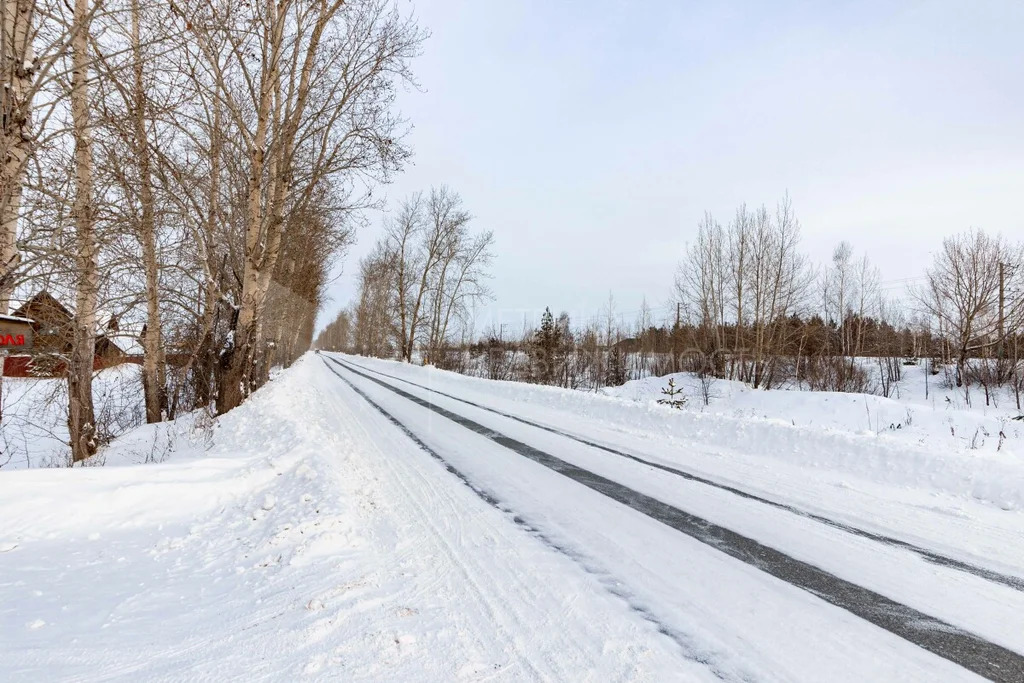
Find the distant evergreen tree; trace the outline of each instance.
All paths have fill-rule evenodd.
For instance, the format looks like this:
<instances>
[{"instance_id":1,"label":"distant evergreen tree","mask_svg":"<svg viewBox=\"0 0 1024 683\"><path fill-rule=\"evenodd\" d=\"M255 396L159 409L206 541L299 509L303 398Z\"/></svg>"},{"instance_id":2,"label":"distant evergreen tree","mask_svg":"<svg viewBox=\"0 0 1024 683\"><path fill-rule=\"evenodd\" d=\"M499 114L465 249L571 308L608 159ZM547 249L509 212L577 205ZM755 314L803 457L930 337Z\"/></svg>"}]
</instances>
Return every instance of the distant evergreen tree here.
<instances>
[{"instance_id":1,"label":"distant evergreen tree","mask_svg":"<svg viewBox=\"0 0 1024 683\"><path fill-rule=\"evenodd\" d=\"M552 340L556 338L554 319L549 307L546 307L541 319L541 325L538 331L539 339L543 342L547 340Z\"/></svg>"},{"instance_id":2,"label":"distant evergreen tree","mask_svg":"<svg viewBox=\"0 0 1024 683\"><path fill-rule=\"evenodd\" d=\"M627 372L625 352L618 345L612 345L608 351L608 360L605 381L608 386L619 386L624 384L627 380Z\"/></svg>"},{"instance_id":3,"label":"distant evergreen tree","mask_svg":"<svg viewBox=\"0 0 1024 683\"><path fill-rule=\"evenodd\" d=\"M557 351L560 344L560 335L549 307L546 307L541 319L540 328L535 332L531 350L533 373L534 381L545 384L552 384L555 376L555 360Z\"/></svg>"}]
</instances>

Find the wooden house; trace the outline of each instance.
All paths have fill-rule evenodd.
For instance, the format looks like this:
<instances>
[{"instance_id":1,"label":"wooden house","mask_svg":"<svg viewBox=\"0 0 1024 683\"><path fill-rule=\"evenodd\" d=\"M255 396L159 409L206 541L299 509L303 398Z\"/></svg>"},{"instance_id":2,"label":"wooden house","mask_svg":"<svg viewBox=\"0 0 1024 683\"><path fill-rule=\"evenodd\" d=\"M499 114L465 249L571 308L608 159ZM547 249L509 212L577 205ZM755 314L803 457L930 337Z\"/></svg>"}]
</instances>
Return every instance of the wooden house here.
<instances>
[{"instance_id":1,"label":"wooden house","mask_svg":"<svg viewBox=\"0 0 1024 683\"><path fill-rule=\"evenodd\" d=\"M72 351L72 329L73 313L45 289L32 297L12 312L14 316L31 319L34 336L33 346L29 354L10 356L5 359L4 376L18 376L53 377L62 376L66 370L66 359ZM97 335L93 366L95 370L113 366L128 360L127 355L112 339L102 333Z\"/></svg>"}]
</instances>

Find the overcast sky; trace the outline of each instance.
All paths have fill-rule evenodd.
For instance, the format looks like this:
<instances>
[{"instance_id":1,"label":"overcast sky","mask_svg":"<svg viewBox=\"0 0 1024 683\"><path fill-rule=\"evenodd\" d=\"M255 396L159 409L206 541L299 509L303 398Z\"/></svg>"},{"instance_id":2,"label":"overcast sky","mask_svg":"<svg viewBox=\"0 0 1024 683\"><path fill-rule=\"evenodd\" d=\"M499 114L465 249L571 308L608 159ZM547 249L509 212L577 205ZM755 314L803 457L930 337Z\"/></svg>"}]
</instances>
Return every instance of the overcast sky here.
<instances>
[{"instance_id":1,"label":"overcast sky","mask_svg":"<svg viewBox=\"0 0 1024 683\"><path fill-rule=\"evenodd\" d=\"M974 226L1024 239L1024 57L1024 1L791 2L585 1L398 0L432 34L413 66L423 90L403 93L399 106L412 125L413 164L385 190L392 206L409 193L445 183L461 194L477 228L495 231L494 303L480 317L513 324L522 311L566 310L581 318L598 313L613 292L620 313L631 315L644 298L661 313L671 296L673 275L682 250L706 210L726 224L739 203L773 205L788 190L802 226L804 250L817 262L827 261L836 242L846 239L878 265L893 294L903 285L890 281L920 276L942 236ZM378 237L382 215L374 215L331 288L321 326L354 296L357 262Z\"/></svg>"}]
</instances>

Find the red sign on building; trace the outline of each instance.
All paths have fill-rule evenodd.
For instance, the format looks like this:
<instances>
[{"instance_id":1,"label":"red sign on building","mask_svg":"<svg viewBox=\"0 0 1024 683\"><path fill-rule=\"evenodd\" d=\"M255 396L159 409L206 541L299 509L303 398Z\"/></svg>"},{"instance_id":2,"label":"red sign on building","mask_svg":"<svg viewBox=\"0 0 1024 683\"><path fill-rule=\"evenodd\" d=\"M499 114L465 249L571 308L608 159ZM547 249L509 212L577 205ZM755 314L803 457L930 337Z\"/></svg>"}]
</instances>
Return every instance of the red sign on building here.
<instances>
[{"instance_id":1,"label":"red sign on building","mask_svg":"<svg viewBox=\"0 0 1024 683\"><path fill-rule=\"evenodd\" d=\"M32 346L33 336L32 321L26 318L0 315L0 351L9 353L30 350Z\"/></svg>"}]
</instances>

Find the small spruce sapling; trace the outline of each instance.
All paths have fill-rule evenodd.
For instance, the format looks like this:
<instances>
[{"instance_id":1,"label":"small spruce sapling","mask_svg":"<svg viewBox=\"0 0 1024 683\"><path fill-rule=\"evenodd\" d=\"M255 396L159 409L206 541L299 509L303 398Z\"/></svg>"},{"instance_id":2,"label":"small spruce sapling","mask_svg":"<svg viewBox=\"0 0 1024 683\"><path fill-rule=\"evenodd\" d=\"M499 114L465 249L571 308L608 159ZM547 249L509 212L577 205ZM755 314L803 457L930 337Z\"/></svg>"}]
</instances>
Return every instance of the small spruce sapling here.
<instances>
[{"instance_id":1,"label":"small spruce sapling","mask_svg":"<svg viewBox=\"0 0 1024 683\"><path fill-rule=\"evenodd\" d=\"M683 389L676 387L673 378L668 379L668 386L660 390L664 397L658 400L658 404L667 405L677 409L682 409L685 405L687 400L685 396L682 397Z\"/></svg>"}]
</instances>

